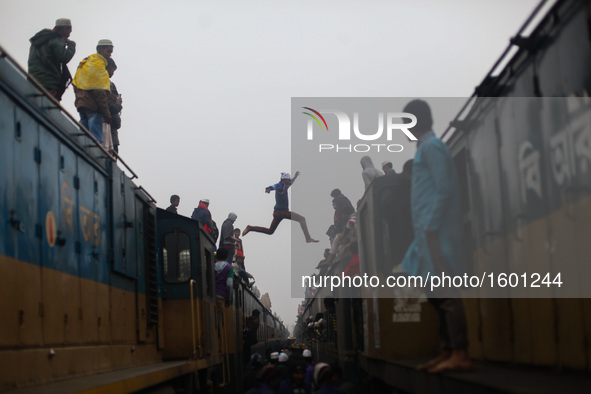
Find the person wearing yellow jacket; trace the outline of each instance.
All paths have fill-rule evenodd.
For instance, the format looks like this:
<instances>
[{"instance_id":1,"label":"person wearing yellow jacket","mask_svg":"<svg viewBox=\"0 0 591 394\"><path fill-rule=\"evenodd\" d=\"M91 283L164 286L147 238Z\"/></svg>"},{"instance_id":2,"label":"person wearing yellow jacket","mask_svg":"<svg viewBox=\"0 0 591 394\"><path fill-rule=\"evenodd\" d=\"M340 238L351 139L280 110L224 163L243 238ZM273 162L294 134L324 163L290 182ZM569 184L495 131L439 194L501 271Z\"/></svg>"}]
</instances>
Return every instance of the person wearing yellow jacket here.
<instances>
[{"instance_id":1,"label":"person wearing yellow jacket","mask_svg":"<svg viewBox=\"0 0 591 394\"><path fill-rule=\"evenodd\" d=\"M98 42L97 48L97 53L91 55L81 61L72 82L74 86L75 96L75 105L80 114L80 123L96 138L99 143L102 143L103 132L102 123L111 123L111 117L108 105L108 95L110 91L110 82L109 75L107 71L107 59L110 58L113 51L113 44L111 40L103 39Z\"/></svg>"}]
</instances>

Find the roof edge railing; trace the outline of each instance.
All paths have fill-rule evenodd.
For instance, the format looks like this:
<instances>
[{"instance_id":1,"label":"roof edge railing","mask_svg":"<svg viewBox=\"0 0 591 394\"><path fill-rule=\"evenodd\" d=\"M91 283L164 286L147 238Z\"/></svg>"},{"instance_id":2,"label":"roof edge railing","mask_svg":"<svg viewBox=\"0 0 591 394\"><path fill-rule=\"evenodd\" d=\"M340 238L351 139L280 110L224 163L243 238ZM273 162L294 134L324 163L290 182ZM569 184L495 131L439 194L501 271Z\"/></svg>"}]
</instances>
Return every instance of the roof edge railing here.
<instances>
[{"instance_id":1,"label":"roof edge railing","mask_svg":"<svg viewBox=\"0 0 591 394\"><path fill-rule=\"evenodd\" d=\"M115 162L120 161L123 166L129 171L132 176L131 179L138 178L138 177L125 161L115 152L111 151L112 152L107 151L90 132L73 117L65 108L61 106L60 102L53 97L36 79L25 71L13 57L8 54L4 48L0 45L0 58L6 58L11 64L14 67L23 75L27 77L32 84L41 91L40 96L44 96L50 100L54 105L48 109L58 109L70 119L83 133L87 137L95 144L89 147L97 147L105 153L106 157Z\"/></svg>"},{"instance_id":2,"label":"roof edge railing","mask_svg":"<svg viewBox=\"0 0 591 394\"><path fill-rule=\"evenodd\" d=\"M511 38L509 44L487 74L485 76L480 84L475 88L474 92L471 96L465 103L453 120L450 123L441 136L441 140L453 129L455 124L458 124L460 117L478 95L478 89L482 84L490 79L497 68L503 61L510 52L513 46L516 46L519 41L518 39L525 30L532 22L547 2L549 0L541 0L534 10L526 20L518 31L515 36Z\"/></svg>"}]
</instances>

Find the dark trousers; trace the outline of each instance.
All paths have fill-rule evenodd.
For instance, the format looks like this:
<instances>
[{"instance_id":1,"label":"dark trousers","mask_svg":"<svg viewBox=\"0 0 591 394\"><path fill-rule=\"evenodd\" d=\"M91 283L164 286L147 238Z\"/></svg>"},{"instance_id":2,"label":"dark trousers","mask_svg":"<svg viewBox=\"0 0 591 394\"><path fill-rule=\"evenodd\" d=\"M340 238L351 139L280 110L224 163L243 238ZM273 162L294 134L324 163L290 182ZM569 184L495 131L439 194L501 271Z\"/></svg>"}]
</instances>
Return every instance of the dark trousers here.
<instances>
[{"instance_id":1,"label":"dark trousers","mask_svg":"<svg viewBox=\"0 0 591 394\"><path fill-rule=\"evenodd\" d=\"M269 228L267 228L256 226L250 226L250 231L262 233L270 235L274 233L280 222L284 219L294 220L299 222L306 239L307 240L311 238L307 227L306 220L304 217L294 212L288 211L273 211L273 220Z\"/></svg>"},{"instance_id":2,"label":"dark trousers","mask_svg":"<svg viewBox=\"0 0 591 394\"><path fill-rule=\"evenodd\" d=\"M468 346L466 318L463 303L461 298L429 298L429 301L435 310L439 326L439 335L441 343L441 347L446 350L451 350L466 349Z\"/></svg>"}]
</instances>

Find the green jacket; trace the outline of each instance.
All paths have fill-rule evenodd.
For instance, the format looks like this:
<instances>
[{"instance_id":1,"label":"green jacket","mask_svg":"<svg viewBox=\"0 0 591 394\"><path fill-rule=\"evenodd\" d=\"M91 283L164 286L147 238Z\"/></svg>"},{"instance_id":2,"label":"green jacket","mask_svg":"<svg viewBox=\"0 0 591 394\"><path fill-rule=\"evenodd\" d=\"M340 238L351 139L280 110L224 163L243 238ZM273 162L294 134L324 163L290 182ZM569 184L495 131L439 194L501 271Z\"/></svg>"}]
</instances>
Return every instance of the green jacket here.
<instances>
[{"instance_id":1,"label":"green jacket","mask_svg":"<svg viewBox=\"0 0 591 394\"><path fill-rule=\"evenodd\" d=\"M43 86L47 89L53 89L63 93L71 77L66 65L71 60L75 53L75 42L69 40L67 47L65 42L58 33L50 29L43 29L30 39L31 44L28 61L28 72Z\"/></svg>"}]
</instances>

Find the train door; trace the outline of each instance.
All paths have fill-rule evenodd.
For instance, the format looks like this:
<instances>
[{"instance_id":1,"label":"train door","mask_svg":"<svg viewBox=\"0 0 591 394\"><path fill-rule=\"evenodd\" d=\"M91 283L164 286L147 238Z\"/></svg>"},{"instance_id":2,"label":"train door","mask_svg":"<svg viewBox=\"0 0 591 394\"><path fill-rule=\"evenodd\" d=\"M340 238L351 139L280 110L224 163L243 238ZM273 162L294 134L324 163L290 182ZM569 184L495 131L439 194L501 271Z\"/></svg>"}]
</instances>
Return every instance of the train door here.
<instances>
[{"instance_id":1,"label":"train door","mask_svg":"<svg viewBox=\"0 0 591 394\"><path fill-rule=\"evenodd\" d=\"M158 209L157 213L158 233L158 241L160 245L159 265L162 270L162 285L164 341L164 358L218 357L218 347L217 331L215 327L215 316L213 258L213 244L207 236L202 233L198 223L190 219Z\"/></svg>"},{"instance_id":2,"label":"train door","mask_svg":"<svg viewBox=\"0 0 591 394\"><path fill-rule=\"evenodd\" d=\"M8 308L0 311L0 343L8 346L18 343L26 346L33 345L40 345L42 340L42 318L39 312L41 301L41 271L39 265L39 238L35 237L37 226L37 206L38 169L35 159L38 141L38 130L35 122L29 115L11 103L9 98L3 92L0 96L0 133L9 133L1 139L12 142L0 145L0 161L3 165L0 177L2 211L1 235L4 239L0 244L0 268L3 284L0 294L5 298L14 299L14 302L7 304ZM13 294L23 294L15 298Z\"/></svg>"}]
</instances>

